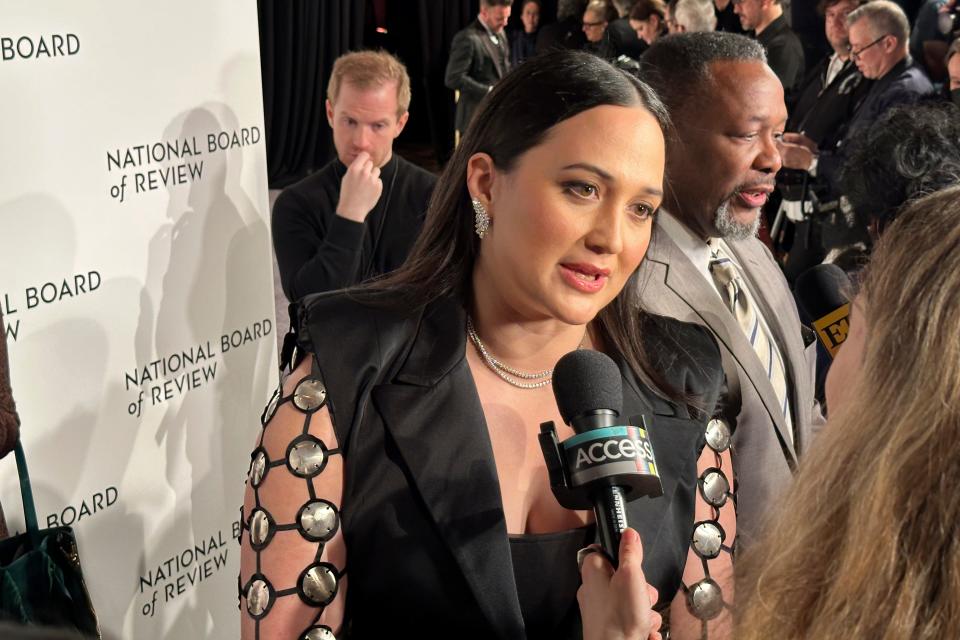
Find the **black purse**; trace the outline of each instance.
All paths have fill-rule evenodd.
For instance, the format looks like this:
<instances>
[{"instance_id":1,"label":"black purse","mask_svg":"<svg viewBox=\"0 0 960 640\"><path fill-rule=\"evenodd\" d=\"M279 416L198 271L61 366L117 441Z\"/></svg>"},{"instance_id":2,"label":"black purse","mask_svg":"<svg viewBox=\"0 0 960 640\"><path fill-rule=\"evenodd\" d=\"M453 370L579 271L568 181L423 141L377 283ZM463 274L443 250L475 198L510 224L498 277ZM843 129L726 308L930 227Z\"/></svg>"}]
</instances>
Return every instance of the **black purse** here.
<instances>
[{"instance_id":1,"label":"black purse","mask_svg":"<svg viewBox=\"0 0 960 640\"><path fill-rule=\"evenodd\" d=\"M82 575L78 551L72 528L64 526L39 530L34 502L23 449L19 440L14 449L18 470L26 528L25 533L0 541L0 620L22 624L72 629L97 638L101 636L97 618Z\"/></svg>"}]
</instances>

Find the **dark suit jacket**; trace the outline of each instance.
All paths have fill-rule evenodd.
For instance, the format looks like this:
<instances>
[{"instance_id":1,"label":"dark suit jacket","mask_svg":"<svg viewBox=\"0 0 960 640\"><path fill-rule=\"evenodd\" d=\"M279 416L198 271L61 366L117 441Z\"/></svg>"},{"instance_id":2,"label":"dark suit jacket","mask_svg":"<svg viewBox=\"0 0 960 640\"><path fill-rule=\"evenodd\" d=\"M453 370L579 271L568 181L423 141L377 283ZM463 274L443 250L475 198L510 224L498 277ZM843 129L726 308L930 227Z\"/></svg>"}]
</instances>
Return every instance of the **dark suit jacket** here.
<instances>
[{"instance_id":1,"label":"dark suit jacket","mask_svg":"<svg viewBox=\"0 0 960 640\"><path fill-rule=\"evenodd\" d=\"M429 637L518 639L525 638L495 463L482 408L466 358L465 312L458 299L442 299L421 310L402 312L371 308L358 300L357 295L341 293L313 295L303 300L298 313L300 348L315 353L314 370L325 382L329 409L345 463L342 525L348 552L347 618L353 638L378 638L396 635ZM703 445L706 418L691 419L687 407L660 399L622 364L625 415L648 414L654 421L649 430L663 484L663 497L628 502L628 518L643 539L645 578L660 590L661 601L669 602L678 589L694 520L694 496L697 484L696 460ZM701 396L712 407L722 380L716 342L701 328L662 318L648 328L657 365L677 388Z\"/></svg>"},{"instance_id":2,"label":"dark suit jacket","mask_svg":"<svg viewBox=\"0 0 960 640\"><path fill-rule=\"evenodd\" d=\"M875 80L859 108L849 122L842 137L834 149L822 151L819 158L817 174L837 192L840 187L841 171L846 164L845 146L862 133L865 127L872 125L883 113L897 106L915 104L934 93L933 86L923 69L914 63L909 56L896 65L883 77Z\"/></svg>"},{"instance_id":3,"label":"dark suit jacket","mask_svg":"<svg viewBox=\"0 0 960 640\"><path fill-rule=\"evenodd\" d=\"M806 77L799 91L797 100L790 110L790 115L787 125L787 130L793 132L802 132L813 140L820 148L833 148L862 104L874 82L864 78L852 60L848 60L830 84L825 83L830 58L826 57Z\"/></svg>"},{"instance_id":4,"label":"dark suit jacket","mask_svg":"<svg viewBox=\"0 0 960 640\"><path fill-rule=\"evenodd\" d=\"M760 309L780 347L785 362L796 443L790 440L776 394L755 352L732 314L723 303L715 290L658 223L640 270L641 302L650 311L708 327L720 344L727 384L723 414L736 427L733 438L733 460L738 486L737 517L738 549L750 544L780 494L789 484L799 455L808 447L816 428L824 423L814 397L815 343L805 344L795 302L783 274L767 248L757 239L725 241L745 272Z\"/></svg>"},{"instance_id":5,"label":"dark suit jacket","mask_svg":"<svg viewBox=\"0 0 960 640\"><path fill-rule=\"evenodd\" d=\"M581 20L575 16L570 16L562 20L542 26L538 32L536 47L536 54L558 49L581 49L587 41L582 29Z\"/></svg>"},{"instance_id":6,"label":"dark suit jacket","mask_svg":"<svg viewBox=\"0 0 960 640\"><path fill-rule=\"evenodd\" d=\"M506 32L501 33L498 37L499 44L494 43L484 26L478 19L454 35L445 74L445 83L447 87L460 93L456 111L455 128L464 133L472 118L474 112L482 99L496 82L506 74L509 69L509 52Z\"/></svg>"},{"instance_id":7,"label":"dark suit jacket","mask_svg":"<svg viewBox=\"0 0 960 640\"><path fill-rule=\"evenodd\" d=\"M629 24L629 19L625 17L614 20L609 23L605 34L609 39L614 58L620 55L625 55L638 61L640 57L647 48L647 44L637 36L636 32Z\"/></svg>"},{"instance_id":8,"label":"dark suit jacket","mask_svg":"<svg viewBox=\"0 0 960 640\"><path fill-rule=\"evenodd\" d=\"M796 34L789 27L784 16L780 16L755 37L763 45L767 52L768 64L781 81L787 94L795 89L803 77L805 68L803 46Z\"/></svg>"}]
</instances>

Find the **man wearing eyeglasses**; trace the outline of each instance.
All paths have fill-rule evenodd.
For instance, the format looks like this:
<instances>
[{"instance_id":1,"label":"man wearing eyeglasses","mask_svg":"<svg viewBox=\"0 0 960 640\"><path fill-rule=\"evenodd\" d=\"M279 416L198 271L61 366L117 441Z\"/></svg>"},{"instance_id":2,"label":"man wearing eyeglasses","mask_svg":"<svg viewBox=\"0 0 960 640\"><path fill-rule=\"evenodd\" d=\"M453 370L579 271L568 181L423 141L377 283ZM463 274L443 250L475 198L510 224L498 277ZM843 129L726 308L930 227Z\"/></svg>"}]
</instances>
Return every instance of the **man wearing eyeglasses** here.
<instances>
[{"instance_id":1,"label":"man wearing eyeglasses","mask_svg":"<svg viewBox=\"0 0 960 640\"><path fill-rule=\"evenodd\" d=\"M822 150L832 150L843 137L847 126L865 100L873 81L865 79L850 57L847 17L861 4L861 0L820 0L818 11L824 18L825 35L834 53L819 63L801 84L796 102L788 107L790 114L780 151L785 169L778 174L778 192L782 199L779 204L778 217L781 221L785 218L796 224L784 270L789 281L793 281L800 273L823 260L830 249L850 243L849 222L834 203L840 195L830 191L827 186L816 179L816 172L808 173L813 166L814 155Z\"/></svg>"},{"instance_id":2,"label":"man wearing eyeglasses","mask_svg":"<svg viewBox=\"0 0 960 640\"><path fill-rule=\"evenodd\" d=\"M582 29L587 41L583 49L609 60L616 58L617 54L607 32L607 28L610 22L615 16L614 8L603 0L591 0L587 6L582 17Z\"/></svg>"},{"instance_id":3,"label":"man wearing eyeglasses","mask_svg":"<svg viewBox=\"0 0 960 640\"><path fill-rule=\"evenodd\" d=\"M803 136L788 137L786 141L807 147L816 163L815 169L818 176L826 180L835 191L838 186L839 171L846 161L843 148L849 141L858 136L883 113L896 106L916 103L933 94L933 86L922 68L915 64L908 53L909 25L907 18L900 6L889 0L873 0L852 11L847 18L850 57L864 77L874 81L862 104L850 120L844 134L837 143L835 149L818 151L815 142ZM786 166L802 168L789 161Z\"/></svg>"}]
</instances>

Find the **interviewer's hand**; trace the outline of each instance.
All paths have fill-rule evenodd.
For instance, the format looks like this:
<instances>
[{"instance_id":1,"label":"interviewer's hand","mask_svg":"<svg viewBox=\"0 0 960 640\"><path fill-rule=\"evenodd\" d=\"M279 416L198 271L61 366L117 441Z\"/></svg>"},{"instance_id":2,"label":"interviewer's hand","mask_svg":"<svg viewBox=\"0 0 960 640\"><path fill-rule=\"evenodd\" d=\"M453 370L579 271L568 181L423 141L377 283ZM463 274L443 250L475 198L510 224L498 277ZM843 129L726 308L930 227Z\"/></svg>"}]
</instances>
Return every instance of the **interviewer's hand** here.
<instances>
[{"instance_id":1,"label":"interviewer's hand","mask_svg":"<svg viewBox=\"0 0 960 640\"><path fill-rule=\"evenodd\" d=\"M647 584L641 566L643 554L640 538L636 531L628 528L622 535L619 552L620 560L618 569L614 570L601 552L590 553L584 557L581 568L582 584L577 594L581 615L584 640L661 640L659 631L661 616L652 610L651 605L657 598L656 589Z\"/></svg>"},{"instance_id":2,"label":"interviewer's hand","mask_svg":"<svg viewBox=\"0 0 960 640\"><path fill-rule=\"evenodd\" d=\"M339 199L335 212L340 216L356 222L364 222L368 214L375 206L381 195L383 187L380 177L380 169L375 167L369 153L361 151L347 169L341 184Z\"/></svg>"}]
</instances>

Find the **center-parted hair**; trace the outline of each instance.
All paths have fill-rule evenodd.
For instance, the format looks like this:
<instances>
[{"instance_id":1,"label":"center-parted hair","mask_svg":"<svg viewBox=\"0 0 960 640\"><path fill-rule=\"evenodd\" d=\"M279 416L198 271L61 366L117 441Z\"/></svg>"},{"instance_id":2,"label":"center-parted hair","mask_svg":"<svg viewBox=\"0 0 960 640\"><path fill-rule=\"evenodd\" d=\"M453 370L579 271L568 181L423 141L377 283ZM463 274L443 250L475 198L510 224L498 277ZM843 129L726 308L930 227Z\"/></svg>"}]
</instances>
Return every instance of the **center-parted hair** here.
<instances>
[{"instance_id":1,"label":"center-parted hair","mask_svg":"<svg viewBox=\"0 0 960 640\"><path fill-rule=\"evenodd\" d=\"M665 131L669 123L668 111L653 91L643 82L588 52L563 50L532 58L506 75L482 101L461 142L442 173L431 198L423 230L402 268L362 289L384 306L414 310L447 295L459 295L469 304L474 266L481 242L474 232L474 214L466 182L468 159L477 152L489 154L498 170L509 173L523 154L542 143L552 127L590 109L606 105L645 108ZM643 337L647 318L640 310L635 272L615 299L598 314L594 327L606 345L621 354L636 374L670 394L661 374L648 364Z\"/></svg>"},{"instance_id":2,"label":"center-parted hair","mask_svg":"<svg viewBox=\"0 0 960 640\"><path fill-rule=\"evenodd\" d=\"M641 61L641 78L653 88L672 114L676 113L683 105L698 99L704 88L712 80L710 64L723 61L755 61L766 63L766 54L761 44L755 40L741 35L722 32L700 32L675 34L656 40L645 53Z\"/></svg>"},{"instance_id":3,"label":"center-parted hair","mask_svg":"<svg viewBox=\"0 0 960 640\"><path fill-rule=\"evenodd\" d=\"M642 106L652 114L664 130L670 121L666 108L647 84L587 52L563 50L535 57L507 74L482 101L463 138L441 175L430 201L423 231L404 266L380 282L385 286L400 287L409 297L406 303L417 308L453 291L468 291L480 240L474 233L474 216L466 183L468 159L478 152L489 153L499 171L510 172L521 155L540 144L552 127L592 108L605 105Z\"/></svg>"}]
</instances>

